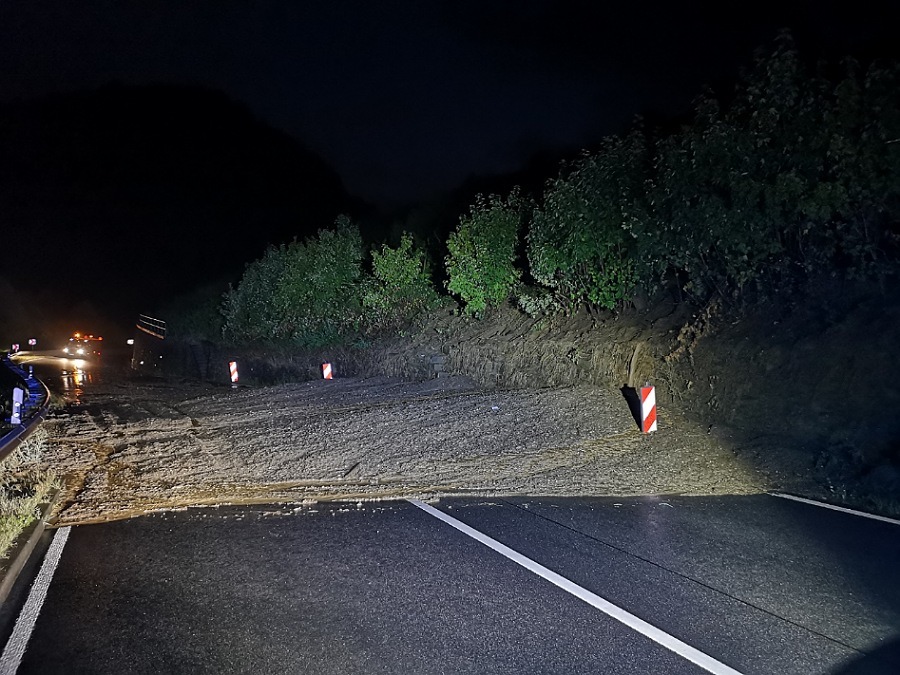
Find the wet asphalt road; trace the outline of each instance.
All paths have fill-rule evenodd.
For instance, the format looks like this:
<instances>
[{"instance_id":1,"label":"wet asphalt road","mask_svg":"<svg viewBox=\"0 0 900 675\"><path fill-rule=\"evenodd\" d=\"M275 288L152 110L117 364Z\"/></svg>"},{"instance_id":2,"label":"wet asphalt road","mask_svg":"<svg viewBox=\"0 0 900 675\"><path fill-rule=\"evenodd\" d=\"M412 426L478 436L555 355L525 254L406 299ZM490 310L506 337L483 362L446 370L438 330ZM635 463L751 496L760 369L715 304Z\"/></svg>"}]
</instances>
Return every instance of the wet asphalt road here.
<instances>
[{"instance_id":1,"label":"wet asphalt road","mask_svg":"<svg viewBox=\"0 0 900 675\"><path fill-rule=\"evenodd\" d=\"M900 664L900 526L760 494L752 497L699 498L442 500L437 508L660 630L649 638L409 502L291 507L229 507L190 510L72 529L18 669L20 673L695 673L706 671L658 642L671 637L742 673L898 673ZM17 612L6 610L5 643ZM24 583L16 595L21 604L29 588Z\"/></svg>"},{"instance_id":2,"label":"wet asphalt road","mask_svg":"<svg viewBox=\"0 0 900 675\"><path fill-rule=\"evenodd\" d=\"M58 350L25 351L16 355L13 360L27 372L29 368L33 370L34 376L42 380L52 392L62 395L73 401L78 400L87 388L99 382L107 369L120 370L128 359L128 351L120 349L111 349L109 355L100 357L93 355L86 357L73 358Z\"/></svg>"}]
</instances>

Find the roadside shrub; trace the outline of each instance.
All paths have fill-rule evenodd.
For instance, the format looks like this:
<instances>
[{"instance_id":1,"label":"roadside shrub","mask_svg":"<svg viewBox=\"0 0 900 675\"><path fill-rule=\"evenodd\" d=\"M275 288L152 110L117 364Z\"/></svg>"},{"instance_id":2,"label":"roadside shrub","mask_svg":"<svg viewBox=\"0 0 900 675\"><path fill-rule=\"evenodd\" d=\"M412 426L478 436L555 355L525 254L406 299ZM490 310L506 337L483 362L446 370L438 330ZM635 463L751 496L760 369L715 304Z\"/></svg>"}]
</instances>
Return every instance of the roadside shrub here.
<instances>
[{"instance_id":1,"label":"roadside shrub","mask_svg":"<svg viewBox=\"0 0 900 675\"><path fill-rule=\"evenodd\" d=\"M223 311L225 317L224 336L234 342L289 342L298 346L314 348L340 343L360 327L361 309L363 244L358 228L344 216L337 218L335 230L322 230L314 237L269 249L263 258L249 265L236 288L231 288L226 295Z\"/></svg>"},{"instance_id":2,"label":"roadside shrub","mask_svg":"<svg viewBox=\"0 0 900 675\"><path fill-rule=\"evenodd\" d=\"M515 301L519 309L531 317L536 317L556 313L561 309L558 300L550 290L540 287L527 286L523 284L519 286L515 292Z\"/></svg>"},{"instance_id":3,"label":"roadside shrub","mask_svg":"<svg viewBox=\"0 0 900 675\"><path fill-rule=\"evenodd\" d=\"M648 229L642 224L647 218L644 202L644 169L647 153L642 132L636 131L624 138L609 137L598 152L585 154L548 185L541 207L534 213L527 239L527 253L530 273L536 282L551 290L562 303L570 308L583 304L614 310L634 290L636 275L630 249L633 231Z\"/></svg>"},{"instance_id":4,"label":"roadside shrub","mask_svg":"<svg viewBox=\"0 0 900 675\"><path fill-rule=\"evenodd\" d=\"M650 195L654 208L653 235L642 238L636 250L638 272L646 284L670 274L682 279L681 289L697 302L703 303L714 293L726 298L740 292L749 284L783 271L779 266L784 264L784 241L779 232L783 225L778 206L789 186L786 182L781 191L758 174L753 159L759 151L745 131L724 119L715 100L704 98L699 101L694 125L658 143L655 180Z\"/></svg>"},{"instance_id":5,"label":"roadside shrub","mask_svg":"<svg viewBox=\"0 0 900 675\"><path fill-rule=\"evenodd\" d=\"M522 272L514 266L519 233L526 205L517 190L505 200L494 194L486 198L479 194L468 215L462 217L456 229L450 236L447 243L449 253L445 260L448 279L446 283L448 290L463 299L465 313L481 316L487 307L499 305L508 299Z\"/></svg>"},{"instance_id":6,"label":"roadside shrub","mask_svg":"<svg viewBox=\"0 0 900 675\"><path fill-rule=\"evenodd\" d=\"M771 52L759 56L739 84L731 105L724 109L709 93L698 99L693 124L657 143L653 171L647 185L652 211L651 230L640 233L634 256L640 280L651 283L667 276L681 279L681 286L695 301L704 302L713 295L738 300L751 288L758 298L822 274L856 278L889 273L896 268L898 253L896 230L900 216L900 115L896 93L900 77L899 67L874 64L863 77L854 61L845 61L845 75L838 81L806 71L788 33L780 36Z\"/></svg>"},{"instance_id":7,"label":"roadside shrub","mask_svg":"<svg viewBox=\"0 0 900 675\"><path fill-rule=\"evenodd\" d=\"M435 307L441 302L432 282L426 253L414 245L412 235L404 232L396 249L383 244L380 250L372 249L372 276L367 281L362 298L365 327L375 331L395 328L409 322L418 315Z\"/></svg>"},{"instance_id":8,"label":"roadside shrub","mask_svg":"<svg viewBox=\"0 0 900 675\"><path fill-rule=\"evenodd\" d=\"M276 293L284 275L289 253L287 247L283 245L278 247L268 247L262 258L248 264L237 286L229 288L225 296L222 311L224 317L223 334L227 340L241 343L276 340L281 336L280 315L276 300Z\"/></svg>"},{"instance_id":9,"label":"roadside shrub","mask_svg":"<svg viewBox=\"0 0 900 675\"><path fill-rule=\"evenodd\" d=\"M807 240L806 250L811 248L817 253L815 265L826 258L841 268L849 278L864 278L895 272L900 250L900 98L896 95L900 87L900 64L873 64L864 73L856 62L849 59L844 62L845 75L830 92L831 97L823 107L821 127L824 138L822 157L826 158L822 179L808 195L802 206L817 217L808 219L804 234Z\"/></svg>"}]
</instances>

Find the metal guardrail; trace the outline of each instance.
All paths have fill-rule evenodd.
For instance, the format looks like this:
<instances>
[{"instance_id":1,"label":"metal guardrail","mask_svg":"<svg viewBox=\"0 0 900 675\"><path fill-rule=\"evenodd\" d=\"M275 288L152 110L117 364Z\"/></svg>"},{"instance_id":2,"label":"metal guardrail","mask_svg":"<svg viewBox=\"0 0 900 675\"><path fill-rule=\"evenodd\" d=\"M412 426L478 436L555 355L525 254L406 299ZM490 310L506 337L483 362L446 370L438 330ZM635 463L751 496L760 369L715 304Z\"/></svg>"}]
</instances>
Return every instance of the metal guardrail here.
<instances>
[{"instance_id":1,"label":"metal guardrail","mask_svg":"<svg viewBox=\"0 0 900 675\"><path fill-rule=\"evenodd\" d=\"M0 360L0 367L6 368L21 382L28 395L28 399L23 403L22 422L0 438L0 461L9 456L22 441L30 435L43 420L48 411L50 398L50 391L43 382L29 375L9 359L8 355L4 355Z\"/></svg>"},{"instance_id":2,"label":"metal guardrail","mask_svg":"<svg viewBox=\"0 0 900 675\"><path fill-rule=\"evenodd\" d=\"M165 339L166 335L166 322L140 313L136 325L137 329L147 334L160 339Z\"/></svg>"}]
</instances>

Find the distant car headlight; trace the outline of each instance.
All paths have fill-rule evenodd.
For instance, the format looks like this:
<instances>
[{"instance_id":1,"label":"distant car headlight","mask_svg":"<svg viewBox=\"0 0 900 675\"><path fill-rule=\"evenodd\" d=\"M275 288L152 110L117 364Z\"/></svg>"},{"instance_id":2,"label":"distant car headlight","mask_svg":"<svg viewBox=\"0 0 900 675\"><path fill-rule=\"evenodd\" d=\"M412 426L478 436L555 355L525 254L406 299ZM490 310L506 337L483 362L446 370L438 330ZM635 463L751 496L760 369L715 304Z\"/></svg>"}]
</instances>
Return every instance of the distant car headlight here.
<instances>
[{"instance_id":1,"label":"distant car headlight","mask_svg":"<svg viewBox=\"0 0 900 675\"><path fill-rule=\"evenodd\" d=\"M85 353L85 352L84 348L78 348L77 350L77 354L82 355Z\"/></svg>"},{"instance_id":2,"label":"distant car headlight","mask_svg":"<svg viewBox=\"0 0 900 675\"><path fill-rule=\"evenodd\" d=\"M64 353L68 354L69 352L69 347L64 347L63 349Z\"/></svg>"}]
</instances>

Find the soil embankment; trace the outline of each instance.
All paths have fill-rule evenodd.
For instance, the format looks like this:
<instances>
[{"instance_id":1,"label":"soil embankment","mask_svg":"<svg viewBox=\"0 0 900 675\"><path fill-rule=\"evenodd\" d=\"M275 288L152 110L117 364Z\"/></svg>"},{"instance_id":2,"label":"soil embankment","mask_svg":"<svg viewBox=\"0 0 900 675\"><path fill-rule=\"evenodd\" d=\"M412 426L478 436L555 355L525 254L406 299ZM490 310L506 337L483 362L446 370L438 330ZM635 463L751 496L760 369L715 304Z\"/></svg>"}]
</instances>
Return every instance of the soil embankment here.
<instances>
[{"instance_id":1,"label":"soil embankment","mask_svg":"<svg viewBox=\"0 0 900 675\"><path fill-rule=\"evenodd\" d=\"M447 355L442 368L470 376L484 386L523 387L589 384L612 389L654 383L661 405L661 417L684 415L777 485L803 481L815 485L816 496L883 512L900 513L900 415L900 362L895 356L900 339L900 295L890 288L833 286L806 295L772 301L742 311L716 303L695 311L684 305L659 303L650 309L603 317L579 316L538 321L509 310L477 323L449 316L435 322L419 335L412 352L398 340L377 358L388 372L411 375L415 369L403 365L432 352Z\"/></svg>"}]
</instances>

